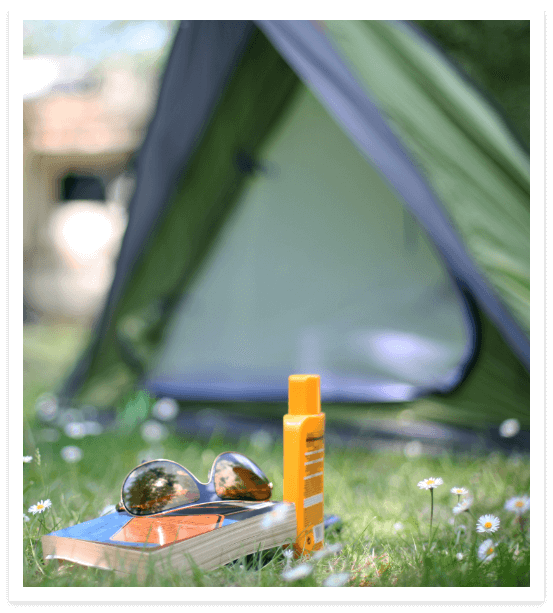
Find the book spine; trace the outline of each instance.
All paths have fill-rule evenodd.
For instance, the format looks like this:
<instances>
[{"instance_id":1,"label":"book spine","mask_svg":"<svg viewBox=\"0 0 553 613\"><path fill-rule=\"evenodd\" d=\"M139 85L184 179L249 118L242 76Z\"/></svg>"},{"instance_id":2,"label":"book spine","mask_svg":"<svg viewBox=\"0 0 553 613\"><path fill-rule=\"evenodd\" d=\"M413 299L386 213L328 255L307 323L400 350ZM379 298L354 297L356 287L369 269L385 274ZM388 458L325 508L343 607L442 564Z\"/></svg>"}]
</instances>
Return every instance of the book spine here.
<instances>
[{"instance_id":1,"label":"book spine","mask_svg":"<svg viewBox=\"0 0 553 613\"><path fill-rule=\"evenodd\" d=\"M320 377L316 375L291 375L289 379L289 412L283 419L284 466L283 471L284 482L283 487L284 500L295 503L297 523L297 536L295 544L296 554L308 554L323 547L324 543L324 450L325 415L320 410Z\"/></svg>"}]
</instances>

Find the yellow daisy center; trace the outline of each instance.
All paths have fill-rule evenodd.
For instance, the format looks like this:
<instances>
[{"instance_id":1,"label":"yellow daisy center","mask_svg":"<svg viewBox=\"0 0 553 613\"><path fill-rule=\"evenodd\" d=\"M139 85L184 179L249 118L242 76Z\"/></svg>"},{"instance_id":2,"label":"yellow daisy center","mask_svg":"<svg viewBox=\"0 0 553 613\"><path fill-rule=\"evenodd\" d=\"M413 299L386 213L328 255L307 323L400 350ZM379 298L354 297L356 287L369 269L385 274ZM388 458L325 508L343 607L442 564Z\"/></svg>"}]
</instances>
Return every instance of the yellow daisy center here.
<instances>
[{"instance_id":1,"label":"yellow daisy center","mask_svg":"<svg viewBox=\"0 0 553 613\"><path fill-rule=\"evenodd\" d=\"M44 508L44 505L42 504L37 504L37 509L40 510Z\"/></svg>"},{"instance_id":2,"label":"yellow daisy center","mask_svg":"<svg viewBox=\"0 0 553 613\"><path fill-rule=\"evenodd\" d=\"M427 481L427 484L432 485L430 484L434 484L434 480L430 479Z\"/></svg>"},{"instance_id":3,"label":"yellow daisy center","mask_svg":"<svg viewBox=\"0 0 553 613\"><path fill-rule=\"evenodd\" d=\"M484 527L488 529L492 527L492 523L488 521L484 525Z\"/></svg>"},{"instance_id":4,"label":"yellow daisy center","mask_svg":"<svg viewBox=\"0 0 553 613\"><path fill-rule=\"evenodd\" d=\"M519 500L515 502L515 506L518 507L522 507L524 506L524 502L520 500Z\"/></svg>"},{"instance_id":5,"label":"yellow daisy center","mask_svg":"<svg viewBox=\"0 0 553 613\"><path fill-rule=\"evenodd\" d=\"M493 553L494 552L494 548L492 547L491 547L487 550L487 554L489 555Z\"/></svg>"}]
</instances>

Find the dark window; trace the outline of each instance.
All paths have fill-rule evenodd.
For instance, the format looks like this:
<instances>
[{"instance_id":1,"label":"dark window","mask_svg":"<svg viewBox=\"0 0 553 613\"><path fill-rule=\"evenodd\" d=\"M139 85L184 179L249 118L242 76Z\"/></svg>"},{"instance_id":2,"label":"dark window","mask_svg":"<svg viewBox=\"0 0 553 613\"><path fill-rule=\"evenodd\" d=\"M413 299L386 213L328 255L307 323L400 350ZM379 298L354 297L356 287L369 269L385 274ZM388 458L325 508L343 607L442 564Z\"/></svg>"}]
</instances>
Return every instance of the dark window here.
<instances>
[{"instance_id":1,"label":"dark window","mask_svg":"<svg viewBox=\"0 0 553 613\"><path fill-rule=\"evenodd\" d=\"M105 201L105 186L103 181L97 176L92 176L69 174L62 179L61 186L61 201L80 200L84 200Z\"/></svg>"}]
</instances>

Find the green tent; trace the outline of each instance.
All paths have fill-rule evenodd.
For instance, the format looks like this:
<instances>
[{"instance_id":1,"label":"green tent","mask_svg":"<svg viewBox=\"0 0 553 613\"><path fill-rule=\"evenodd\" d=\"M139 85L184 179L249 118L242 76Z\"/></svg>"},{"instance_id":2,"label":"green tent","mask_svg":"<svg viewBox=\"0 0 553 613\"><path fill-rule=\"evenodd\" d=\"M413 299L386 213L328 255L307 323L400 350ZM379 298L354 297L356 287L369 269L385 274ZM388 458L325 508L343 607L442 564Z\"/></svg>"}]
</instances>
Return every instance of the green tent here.
<instances>
[{"instance_id":1,"label":"green tent","mask_svg":"<svg viewBox=\"0 0 553 613\"><path fill-rule=\"evenodd\" d=\"M510 416L529 424L529 159L496 110L446 59L441 50L408 23L371 21L195 21L181 23L166 69L156 111L138 159L136 188L113 284L90 344L61 390L61 396L101 404L111 403L137 385L156 395L194 401L285 401L288 374L309 372L321 374L322 402L411 407L420 416L467 424L499 422Z\"/></svg>"}]
</instances>

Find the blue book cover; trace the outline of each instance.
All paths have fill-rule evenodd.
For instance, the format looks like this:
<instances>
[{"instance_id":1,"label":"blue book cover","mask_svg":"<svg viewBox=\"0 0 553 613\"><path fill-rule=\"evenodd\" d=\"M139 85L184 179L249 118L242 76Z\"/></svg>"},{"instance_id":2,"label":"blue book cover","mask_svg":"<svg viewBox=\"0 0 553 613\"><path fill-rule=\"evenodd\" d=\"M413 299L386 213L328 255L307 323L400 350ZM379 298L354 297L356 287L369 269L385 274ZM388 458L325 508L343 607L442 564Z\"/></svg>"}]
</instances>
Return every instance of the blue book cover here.
<instances>
[{"instance_id":1,"label":"blue book cover","mask_svg":"<svg viewBox=\"0 0 553 613\"><path fill-rule=\"evenodd\" d=\"M295 507L293 503L281 502L224 501L200 504L152 516L133 516L125 512L116 512L55 531L42 537L44 560L64 560L79 564L124 572L145 573L145 558L149 558L152 563L160 563L165 557L174 566L185 568L189 567L188 557L192 558L197 565L209 570L230 562L244 555L295 542L297 529Z\"/></svg>"}]
</instances>

